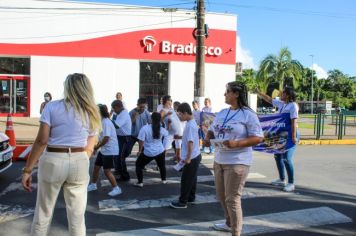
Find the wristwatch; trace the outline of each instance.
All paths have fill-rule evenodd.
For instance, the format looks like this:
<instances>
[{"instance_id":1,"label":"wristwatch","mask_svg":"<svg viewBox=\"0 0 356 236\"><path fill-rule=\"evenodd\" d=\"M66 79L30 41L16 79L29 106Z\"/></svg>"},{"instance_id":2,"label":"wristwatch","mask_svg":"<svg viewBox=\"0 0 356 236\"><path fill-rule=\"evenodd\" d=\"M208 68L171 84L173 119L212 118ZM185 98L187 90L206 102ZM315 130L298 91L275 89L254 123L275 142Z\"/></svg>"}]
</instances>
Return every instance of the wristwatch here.
<instances>
[{"instance_id":1,"label":"wristwatch","mask_svg":"<svg viewBox=\"0 0 356 236\"><path fill-rule=\"evenodd\" d=\"M22 169L22 173L24 173L31 174L32 172L32 170L26 167L23 167Z\"/></svg>"}]
</instances>

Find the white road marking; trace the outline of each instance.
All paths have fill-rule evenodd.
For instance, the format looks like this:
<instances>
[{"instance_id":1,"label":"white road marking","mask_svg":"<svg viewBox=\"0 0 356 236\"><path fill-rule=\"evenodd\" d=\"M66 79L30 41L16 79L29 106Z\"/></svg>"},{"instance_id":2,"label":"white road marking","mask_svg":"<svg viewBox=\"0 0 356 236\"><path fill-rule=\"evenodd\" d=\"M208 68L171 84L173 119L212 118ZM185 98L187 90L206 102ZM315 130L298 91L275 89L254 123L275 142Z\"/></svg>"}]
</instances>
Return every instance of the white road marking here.
<instances>
[{"instance_id":1,"label":"white road marking","mask_svg":"<svg viewBox=\"0 0 356 236\"><path fill-rule=\"evenodd\" d=\"M341 223L348 223L352 222L352 219L328 207L317 207L319 208L314 208L292 211L245 217L242 235L255 235L276 232L299 229L305 229L309 227ZM192 224L177 225L165 227L144 229L128 231L101 233L96 236L139 236L143 235L148 236L179 236L183 235L200 236L228 236L232 233L221 232L215 231L211 229L211 226L216 223L223 223L224 220L220 221L215 221L194 223ZM307 236L307 229L305 233Z\"/></svg>"},{"instance_id":2,"label":"white road marking","mask_svg":"<svg viewBox=\"0 0 356 236\"><path fill-rule=\"evenodd\" d=\"M30 208L24 209L20 206L17 205L13 206L0 205L0 224L6 222L18 219L19 218L25 217L30 215L34 213L34 209Z\"/></svg>"},{"instance_id":3,"label":"white road marking","mask_svg":"<svg viewBox=\"0 0 356 236\"><path fill-rule=\"evenodd\" d=\"M161 207L165 207L169 206L172 201L177 200L178 196L173 196L165 198L157 199L141 200L135 199L123 201L123 200L112 199L108 199L99 201L99 211L113 211L135 209L154 208ZM264 190L254 191L249 191L245 189L242 198L244 199L260 197L279 196L287 195L294 193L289 193L278 191L271 190L269 191ZM213 203L217 202L216 195L212 193L202 193L196 194L196 200L193 204L198 204Z\"/></svg>"},{"instance_id":4,"label":"white road marking","mask_svg":"<svg viewBox=\"0 0 356 236\"><path fill-rule=\"evenodd\" d=\"M20 182L13 182L0 193L0 197L12 191L26 191L23 188L22 183ZM37 189L37 183L32 183L32 189Z\"/></svg>"},{"instance_id":5,"label":"white road marking","mask_svg":"<svg viewBox=\"0 0 356 236\"><path fill-rule=\"evenodd\" d=\"M145 186L146 185L162 184L161 178L144 178L143 182ZM203 176L198 176L198 183L206 182L210 182L214 181L214 176L212 175L207 175ZM173 184L180 183L180 181L181 177L177 176L179 177L170 177L165 180L167 180L167 184ZM251 179L256 179L265 178L267 177L263 175L258 173L249 173L248 177L246 178ZM109 181L107 180L101 180L101 187L109 186L111 185ZM132 184L137 182L137 179L130 179L130 183L132 183Z\"/></svg>"}]
</instances>

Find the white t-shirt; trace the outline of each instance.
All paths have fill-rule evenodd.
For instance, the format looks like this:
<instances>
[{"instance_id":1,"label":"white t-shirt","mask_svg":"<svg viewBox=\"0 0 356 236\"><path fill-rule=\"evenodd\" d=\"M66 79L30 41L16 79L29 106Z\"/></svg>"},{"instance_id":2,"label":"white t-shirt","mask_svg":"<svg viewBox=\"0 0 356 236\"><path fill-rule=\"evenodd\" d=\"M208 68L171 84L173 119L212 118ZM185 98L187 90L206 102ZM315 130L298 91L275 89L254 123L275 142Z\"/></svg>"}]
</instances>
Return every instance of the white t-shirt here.
<instances>
[{"instance_id":1,"label":"white t-shirt","mask_svg":"<svg viewBox=\"0 0 356 236\"><path fill-rule=\"evenodd\" d=\"M112 122L109 118L106 118L102 119L102 132L100 132L99 137L99 141L102 141L105 136L107 136L109 137L109 141L103 146L101 147L100 152L104 155L118 155L119 151L119 149L117 137L115 128Z\"/></svg>"},{"instance_id":2,"label":"white t-shirt","mask_svg":"<svg viewBox=\"0 0 356 236\"><path fill-rule=\"evenodd\" d=\"M171 112L172 114L169 115L164 118L164 121L165 127L168 131L170 135L177 135L182 136L183 132L183 128L182 127L181 122L176 113L172 108L168 109L169 108L164 108L165 113ZM170 129L167 129L169 119L171 122L169 128Z\"/></svg>"},{"instance_id":3,"label":"white t-shirt","mask_svg":"<svg viewBox=\"0 0 356 236\"><path fill-rule=\"evenodd\" d=\"M200 125L200 115L201 111L199 110L193 110L192 112L195 120L198 125Z\"/></svg>"},{"instance_id":4,"label":"white t-shirt","mask_svg":"<svg viewBox=\"0 0 356 236\"><path fill-rule=\"evenodd\" d=\"M137 115L136 118L135 122L132 123L131 131L131 135L135 137L137 137L141 128L145 125L151 123L151 116L148 110L146 108L142 113ZM138 113L135 108L129 112L130 117L134 116L135 113Z\"/></svg>"},{"instance_id":5,"label":"white t-shirt","mask_svg":"<svg viewBox=\"0 0 356 236\"><path fill-rule=\"evenodd\" d=\"M198 128L197 124L194 119L190 119L192 120L187 121L185 127L182 138L181 156L181 160L185 160L187 158L188 150L188 144L191 140L193 143L193 147L191 155L191 157L189 158L193 159L197 157L200 153L199 143L199 139Z\"/></svg>"},{"instance_id":6,"label":"white t-shirt","mask_svg":"<svg viewBox=\"0 0 356 236\"><path fill-rule=\"evenodd\" d=\"M280 114L281 113L289 113L290 115L290 119L297 119L298 117L299 108L297 104L297 103L294 102L286 103L278 99L273 99L272 102L273 106L277 107Z\"/></svg>"},{"instance_id":7,"label":"white t-shirt","mask_svg":"<svg viewBox=\"0 0 356 236\"><path fill-rule=\"evenodd\" d=\"M207 112L212 113L212 107L208 107L206 106L202 108L202 112Z\"/></svg>"},{"instance_id":8,"label":"white t-shirt","mask_svg":"<svg viewBox=\"0 0 356 236\"><path fill-rule=\"evenodd\" d=\"M152 125L146 125L141 128L138 137L139 140L144 142L144 155L149 157L153 157L158 155L165 151L165 147L167 146L167 139L168 133L166 129L162 127L160 129L160 137L159 139L155 139L153 138ZM164 138L163 144L162 142L162 138Z\"/></svg>"},{"instance_id":9,"label":"white t-shirt","mask_svg":"<svg viewBox=\"0 0 356 236\"><path fill-rule=\"evenodd\" d=\"M263 137L262 129L256 113L251 110L247 108L244 109L232 110L228 108L220 111L216 116L212 124L208 129L214 133L215 139L226 140L241 140L251 136ZM215 161L219 164L239 164L248 165L248 166L252 164L252 147L234 148L235 149L222 148L216 147L215 152Z\"/></svg>"},{"instance_id":10,"label":"white t-shirt","mask_svg":"<svg viewBox=\"0 0 356 236\"><path fill-rule=\"evenodd\" d=\"M114 113L112 119L118 127L120 128L116 129L116 134L119 136L130 136L131 134L131 127L132 125L130 116L127 110L125 109L118 114Z\"/></svg>"},{"instance_id":11,"label":"white t-shirt","mask_svg":"<svg viewBox=\"0 0 356 236\"><path fill-rule=\"evenodd\" d=\"M83 123L79 114L77 114L72 106L66 107L64 100L55 100L47 103L44 109L40 118L40 121L49 125L50 129L48 144L50 146L80 147L85 147L87 144L87 140L88 136L94 136L96 132L89 130L89 123Z\"/></svg>"},{"instance_id":12,"label":"white t-shirt","mask_svg":"<svg viewBox=\"0 0 356 236\"><path fill-rule=\"evenodd\" d=\"M163 109L163 104L158 104L157 107L156 111L159 112Z\"/></svg>"}]
</instances>

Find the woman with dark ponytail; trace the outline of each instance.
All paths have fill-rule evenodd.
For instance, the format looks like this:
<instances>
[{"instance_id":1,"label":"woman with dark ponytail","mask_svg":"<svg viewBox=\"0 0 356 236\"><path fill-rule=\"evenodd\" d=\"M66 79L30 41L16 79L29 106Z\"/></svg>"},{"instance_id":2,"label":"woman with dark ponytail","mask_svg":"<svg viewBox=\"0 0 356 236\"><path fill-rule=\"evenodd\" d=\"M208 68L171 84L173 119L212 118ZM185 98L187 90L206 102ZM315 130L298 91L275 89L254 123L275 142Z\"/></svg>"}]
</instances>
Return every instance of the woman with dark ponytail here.
<instances>
[{"instance_id":1,"label":"woman with dark ponytail","mask_svg":"<svg viewBox=\"0 0 356 236\"><path fill-rule=\"evenodd\" d=\"M143 170L145 166L153 160L155 160L159 169L163 185L166 184L166 178L165 155L165 151L168 144L168 132L165 128L161 127L161 114L157 112L153 112L151 116L152 124L148 124L142 127L140 131L138 136L139 144L139 150L137 154L138 158L136 162L136 173L138 181L135 186L139 187L143 187ZM163 137L163 143L161 142Z\"/></svg>"},{"instance_id":2,"label":"woman with dark ponytail","mask_svg":"<svg viewBox=\"0 0 356 236\"><path fill-rule=\"evenodd\" d=\"M224 94L226 104L231 106L222 110L217 114L215 119L209 129L205 140L206 146L210 145L211 139L216 142L216 147L214 163L214 173L217 196L224 210L226 222L222 224L213 224L214 230L231 232L233 236L240 236L242 229L242 213L241 200L242 192L252 161L252 146L261 142L263 138L263 134L260 123L256 114L247 104L247 90L244 84L236 82L231 82L226 85L226 90Z\"/></svg>"},{"instance_id":3,"label":"woman with dark ponytail","mask_svg":"<svg viewBox=\"0 0 356 236\"><path fill-rule=\"evenodd\" d=\"M270 103L274 106L278 108L278 113L288 113L291 121L292 135L291 133L293 143L296 144L298 143L300 136L298 129L298 124L297 122L299 114L299 108L296 102L296 94L293 88L289 87L285 87L281 94L280 99L273 99L269 96L258 91L257 90L257 94L265 101ZM279 178L270 183L275 186L279 186L283 187L283 190L287 192L291 192L295 190L294 179L294 170L293 159L296 149L296 145L289 149L284 153L274 155L278 171ZM285 169L288 177L288 183L286 182L285 173Z\"/></svg>"}]
</instances>

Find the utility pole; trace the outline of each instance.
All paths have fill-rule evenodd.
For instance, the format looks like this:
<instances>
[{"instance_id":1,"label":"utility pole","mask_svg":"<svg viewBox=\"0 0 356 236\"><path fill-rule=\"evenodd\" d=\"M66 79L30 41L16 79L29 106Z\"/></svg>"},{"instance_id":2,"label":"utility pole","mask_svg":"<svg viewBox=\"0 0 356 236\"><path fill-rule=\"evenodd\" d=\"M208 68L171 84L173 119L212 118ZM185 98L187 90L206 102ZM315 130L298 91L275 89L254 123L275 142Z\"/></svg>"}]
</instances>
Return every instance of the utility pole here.
<instances>
[{"instance_id":1,"label":"utility pole","mask_svg":"<svg viewBox=\"0 0 356 236\"><path fill-rule=\"evenodd\" d=\"M314 71L313 67L314 68L313 64L313 60L314 56L313 54L310 55L312 60L311 71L312 69L311 73L312 71L311 76L311 114L313 114L313 79Z\"/></svg>"},{"instance_id":2,"label":"utility pole","mask_svg":"<svg viewBox=\"0 0 356 236\"><path fill-rule=\"evenodd\" d=\"M195 31L196 41L196 58L195 79L195 83L194 94L195 98L199 103L199 104L202 108L203 101L205 94L205 38L206 34L205 29L205 5L204 0L197 0L197 27Z\"/></svg>"}]
</instances>

